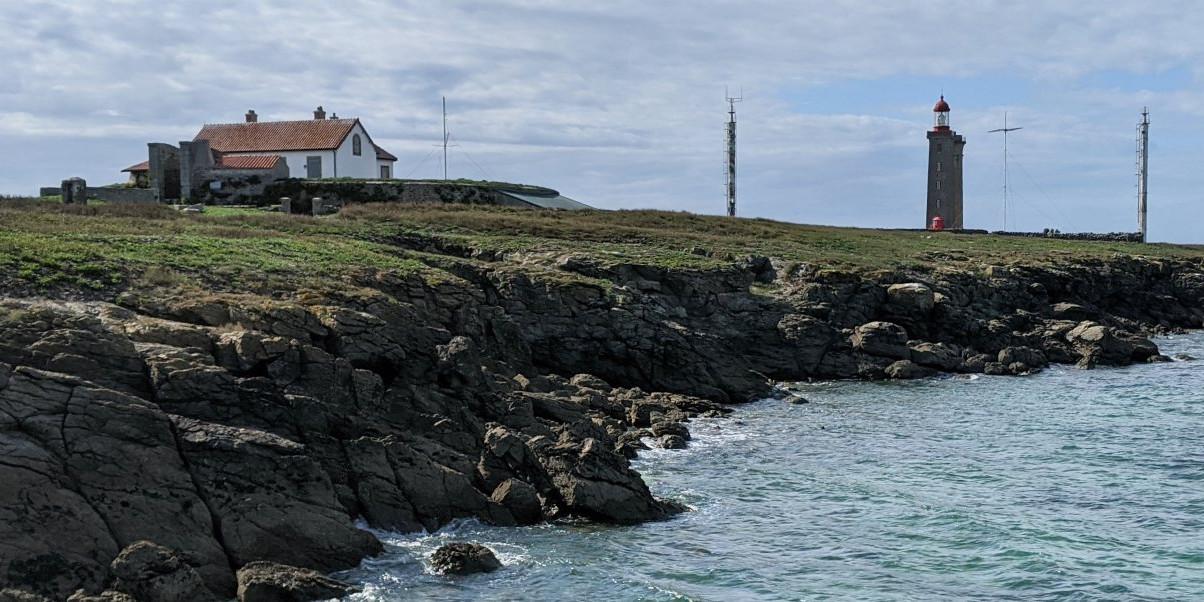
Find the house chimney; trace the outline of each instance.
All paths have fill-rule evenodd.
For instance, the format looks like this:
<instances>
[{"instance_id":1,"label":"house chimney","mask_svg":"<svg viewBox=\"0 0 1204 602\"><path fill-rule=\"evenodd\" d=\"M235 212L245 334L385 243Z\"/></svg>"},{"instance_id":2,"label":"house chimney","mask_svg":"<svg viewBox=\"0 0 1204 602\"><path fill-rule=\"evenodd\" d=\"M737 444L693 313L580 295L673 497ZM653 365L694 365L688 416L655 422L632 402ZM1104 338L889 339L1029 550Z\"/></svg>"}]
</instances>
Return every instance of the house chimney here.
<instances>
[{"instance_id":1,"label":"house chimney","mask_svg":"<svg viewBox=\"0 0 1204 602\"><path fill-rule=\"evenodd\" d=\"M336 113L332 113L330 118L333 120L337 120L338 118Z\"/></svg>"},{"instance_id":2,"label":"house chimney","mask_svg":"<svg viewBox=\"0 0 1204 602\"><path fill-rule=\"evenodd\" d=\"M254 110L248 110L245 117L247 123L253 123L257 122L257 115Z\"/></svg>"},{"instance_id":3,"label":"house chimney","mask_svg":"<svg viewBox=\"0 0 1204 602\"><path fill-rule=\"evenodd\" d=\"M326 114L322 106L318 106L314 113L314 120L325 120Z\"/></svg>"}]
</instances>

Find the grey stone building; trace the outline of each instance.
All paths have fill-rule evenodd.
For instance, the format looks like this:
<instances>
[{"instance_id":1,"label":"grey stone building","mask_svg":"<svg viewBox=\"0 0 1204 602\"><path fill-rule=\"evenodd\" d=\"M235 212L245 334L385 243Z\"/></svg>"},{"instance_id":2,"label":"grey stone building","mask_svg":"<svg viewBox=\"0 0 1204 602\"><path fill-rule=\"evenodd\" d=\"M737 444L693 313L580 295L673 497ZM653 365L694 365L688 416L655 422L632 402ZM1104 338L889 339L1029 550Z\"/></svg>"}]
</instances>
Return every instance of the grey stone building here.
<instances>
[{"instance_id":1,"label":"grey stone building","mask_svg":"<svg viewBox=\"0 0 1204 602\"><path fill-rule=\"evenodd\" d=\"M933 129L926 134L929 144L927 203L925 228L934 228L934 218L940 216L944 228L953 229L963 229L963 151L965 144L964 138L951 129L949 117L950 108L942 95L939 101L934 107L935 121Z\"/></svg>"}]
</instances>

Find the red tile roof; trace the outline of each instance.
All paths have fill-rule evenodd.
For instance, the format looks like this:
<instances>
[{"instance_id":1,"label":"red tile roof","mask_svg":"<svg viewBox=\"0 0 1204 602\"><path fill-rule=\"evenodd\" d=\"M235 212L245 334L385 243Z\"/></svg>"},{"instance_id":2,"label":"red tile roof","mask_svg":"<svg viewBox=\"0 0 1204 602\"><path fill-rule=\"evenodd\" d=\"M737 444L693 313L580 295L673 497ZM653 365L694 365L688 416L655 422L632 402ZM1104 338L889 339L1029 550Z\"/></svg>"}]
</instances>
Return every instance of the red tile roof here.
<instances>
[{"instance_id":1,"label":"red tile roof","mask_svg":"<svg viewBox=\"0 0 1204 602\"><path fill-rule=\"evenodd\" d=\"M207 139L214 150L225 152L258 152L277 151L330 150L337 149L358 122L358 119L316 119L312 120L216 124L206 124L193 140Z\"/></svg>"},{"instance_id":2,"label":"red tile roof","mask_svg":"<svg viewBox=\"0 0 1204 602\"><path fill-rule=\"evenodd\" d=\"M223 156L218 158L213 169L245 169L249 170L262 169L272 169L283 159L277 155L243 155L239 156Z\"/></svg>"},{"instance_id":3,"label":"red tile roof","mask_svg":"<svg viewBox=\"0 0 1204 602\"><path fill-rule=\"evenodd\" d=\"M149 171L149 161L145 161L140 163L139 163L122 170L122 172Z\"/></svg>"},{"instance_id":4,"label":"red tile roof","mask_svg":"<svg viewBox=\"0 0 1204 602\"><path fill-rule=\"evenodd\" d=\"M382 148L373 143L376 154L377 160L397 161L398 158Z\"/></svg>"}]
</instances>

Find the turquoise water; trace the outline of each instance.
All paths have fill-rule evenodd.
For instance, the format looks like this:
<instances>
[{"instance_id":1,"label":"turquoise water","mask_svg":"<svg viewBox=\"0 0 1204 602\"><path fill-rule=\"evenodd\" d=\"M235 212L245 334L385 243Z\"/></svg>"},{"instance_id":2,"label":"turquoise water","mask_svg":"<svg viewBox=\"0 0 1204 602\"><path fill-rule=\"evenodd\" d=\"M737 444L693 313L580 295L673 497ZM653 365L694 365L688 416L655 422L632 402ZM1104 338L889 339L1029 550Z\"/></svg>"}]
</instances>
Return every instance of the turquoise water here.
<instances>
[{"instance_id":1,"label":"turquoise water","mask_svg":"<svg viewBox=\"0 0 1204 602\"><path fill-rule=\"evenodd\" d=\"M468 520L426 536L379 533L390 552L344 575L366 587L358 600L1204 600L1204 334L1159 340L1163 353L1193 355L1202 361L1087 371L1058 366L1033 377L954 378L898 383L826 383L807 386L808 406L765 401L741 407L730 418L691 422L695 440L689 450L647 452L636 463L655 493L688 503L695 511L665 522L626 527L566 523L515 529L493 528ZM429 574L423 560L443 542L466 540L484 543L496 550L506 567L495 574L458 578Z\"/></svg>"}]
</instances>

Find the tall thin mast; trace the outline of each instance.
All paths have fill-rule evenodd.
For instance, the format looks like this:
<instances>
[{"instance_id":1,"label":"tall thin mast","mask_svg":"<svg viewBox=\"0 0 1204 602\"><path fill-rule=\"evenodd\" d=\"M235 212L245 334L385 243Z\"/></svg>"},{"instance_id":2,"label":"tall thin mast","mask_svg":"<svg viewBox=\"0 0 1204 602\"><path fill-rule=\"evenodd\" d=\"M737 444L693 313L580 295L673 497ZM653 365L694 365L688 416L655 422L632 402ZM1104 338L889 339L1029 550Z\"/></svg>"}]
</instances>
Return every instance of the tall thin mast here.
<instances>
[{"instance_id":1,"label":"tall thin mast","mask_svg":"<svg viewBox=\"0 0 1204 602\"><path fill-rule=\"evenodd\" d=\"M444 174L443 179L448 180L448 158L447 154L449 137L447 125L446 96L442 97L443 113L443 162Z\"/></svg>"},{"instance_id":2,"label":"tall thin mast","mask_svg":"<svg viewBox=\"0 0 1204 602\"><path fill-rule=\"evenodd\" d=\"M1007 231L1008 193L1008 155L1007 148L1008 132L1024 129L1021 127L1007 128L1007 113L1005 110L1004 119L1004 127L1002 128L991 130L987 133L992 133L1003 132L1003 138L1003 230Z\"/></svg>"},{"instance_id":3,"label":"tall thin mast","mask_svg":"<svg viewBox=\"0 0 1204 602\"><path fill-rule=\"evenodd\" d=\"M1147 210L1148 154L1149 115L1148 108L1143 108L1142 121L1139 125L1138 170L1139 231L1143 244L1147 239Z\"/></svg>"},{"instance_id":4,"label":"tall thin mast","mask_svg":"<svg viewBox=\"0 0 1204 602\"><path fill-rule=\"evenodd\" d=\"M736 122L734 104L742 100L742 90L739 97L728 96L725 87L725 96L729 104L729 121L727 125L726 156L727 160L726 179L726 196L728 216L732 217L736 216Z\"/></svg>"}]
</instances>

